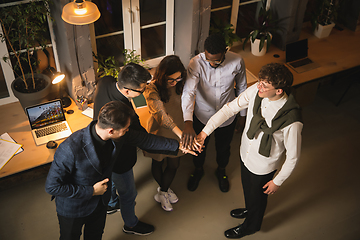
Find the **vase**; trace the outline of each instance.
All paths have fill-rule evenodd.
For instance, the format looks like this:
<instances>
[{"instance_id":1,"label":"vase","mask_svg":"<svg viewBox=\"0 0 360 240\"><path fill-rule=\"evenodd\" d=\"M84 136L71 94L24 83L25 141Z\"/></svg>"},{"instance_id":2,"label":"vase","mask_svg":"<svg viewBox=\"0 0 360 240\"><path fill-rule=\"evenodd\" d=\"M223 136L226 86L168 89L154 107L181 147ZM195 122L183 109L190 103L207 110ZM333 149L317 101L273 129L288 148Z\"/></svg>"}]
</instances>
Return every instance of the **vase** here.
<instances>
[{"instance_id":1,"label":"vase","mask_svg":"<svg viewBox=\"0 0 360 240\"><path fill-rule=\"evenodd\" d=\"M25 112L25 108L34 105L44 102L49 101L48 97L51 92L51 79L47 76L43 74L34 74L35 79L40 79L45 80L46 84L44 88L36 92L28 93L24 93L19 91L15 88L15 84L16 84L20 81L24 81L20 78L16 78L13 82L12 81L11 88L16 98L18 98L20 103L24 110ZM24 76L27 78L30 78L31 76L32 75L28 74Z\"/></svg>"},{"instance_id":2,"label":"vase","mask_svg":"<svg viewBox=\"0 0 360 240\"><path fill-rule=\"evenodd\" d=\"M259 51L260 40L256 38L254 42L251 42L251 51L253 55L258 56L264 56L266 54L267 46L267 40L265 40L264 45L261 51Z\"/></svg>"},{"instance_id":3,"label":"vase","mask_svg":"<svg viewBox=\"0 0 360 240\"><path fill-rule=\"evenodd\" d=\"M253 55L258 56L264 56L266 54L267 50L267 40L266 38L263 46L263 47L261 51L259 51L260 39L255 39L255 40L253 43L250 39L251 45L251 51ZM269 34L271 39L272 39L272 34L268 33L266 34Z\"/></svg>"},{"instance_id":4,"label":"vase","mask_svg":"<svg viewBox=\"0 0 360 240\"><path fill-rule=\"evenodd\" d=\"M319 38L324 38L329 36L332 30L335 25L335 23L331 23L333 24L323 25L317 24L317 26L314 31L314 35Z\"/></svg>"}]
</instances>

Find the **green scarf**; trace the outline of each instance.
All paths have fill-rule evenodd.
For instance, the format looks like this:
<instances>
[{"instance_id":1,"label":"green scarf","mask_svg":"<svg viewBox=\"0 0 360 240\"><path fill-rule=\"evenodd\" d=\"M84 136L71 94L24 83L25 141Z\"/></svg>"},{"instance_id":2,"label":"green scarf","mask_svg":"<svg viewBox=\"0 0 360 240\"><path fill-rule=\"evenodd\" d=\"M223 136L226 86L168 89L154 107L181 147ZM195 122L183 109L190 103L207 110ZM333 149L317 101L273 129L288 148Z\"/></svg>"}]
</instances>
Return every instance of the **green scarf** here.
<instances>
[{"instance_id":1,"label":"green scarf","mask_svg":"<svg viewBox=\"0 0 360 240\"><path fill-rule=\"evenodd\" d=\"M263 98L256 94L253 111L253 115L247 135L249 139L253 139L258 130L264 131L261 141L259 150L259 154L260 154L266 157L270 156L271 147L272 139L272 134L276 131L281 129L297 121L302 122L301 111L300 106L296 102L294 96L290 94L287 101L281 109L280 109L272 120L272 126L273 127L269 128L265 120L262 116L261 111L261 103Z\"/></svg>"}]
</instances>

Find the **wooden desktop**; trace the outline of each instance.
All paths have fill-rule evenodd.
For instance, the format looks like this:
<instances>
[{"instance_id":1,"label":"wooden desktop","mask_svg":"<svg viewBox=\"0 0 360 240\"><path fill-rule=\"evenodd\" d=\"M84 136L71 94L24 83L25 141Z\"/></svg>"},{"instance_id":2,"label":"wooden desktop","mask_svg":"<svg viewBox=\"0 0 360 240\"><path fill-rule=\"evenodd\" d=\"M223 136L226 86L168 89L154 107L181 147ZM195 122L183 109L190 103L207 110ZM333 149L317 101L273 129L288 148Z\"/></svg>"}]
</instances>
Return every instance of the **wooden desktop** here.
<instances>
[{"instance_id":1,"label":"wooden desktop","mask_svg":"<svg viewBox=\"0 0 360 240\"><path fill-rule=\"evenodd\" d=\"M320 67L306 72L300 73L295 72L293 69L289 68L294 76L294 86L310 82L329 75L356 67L360 65L360 31L354 32L347 29L341 30L333 29L329 37L320 39L316 37L311 33L310 28L306 27L302 31L299 40L307 38L308 40L308 57L313 61L321 65ZM238 53L244 58L246 68L253 74L256 76L262 66L272 62L285 63L285 51L281 50L272 44L266 54L260 57L252 55L250 49L250 44L246 45L245 50L242 49L242 43L241 45L231 48L231 51ZM274 55L278 55L279 57L274 57Z\"/></svg>"}]
</instances>

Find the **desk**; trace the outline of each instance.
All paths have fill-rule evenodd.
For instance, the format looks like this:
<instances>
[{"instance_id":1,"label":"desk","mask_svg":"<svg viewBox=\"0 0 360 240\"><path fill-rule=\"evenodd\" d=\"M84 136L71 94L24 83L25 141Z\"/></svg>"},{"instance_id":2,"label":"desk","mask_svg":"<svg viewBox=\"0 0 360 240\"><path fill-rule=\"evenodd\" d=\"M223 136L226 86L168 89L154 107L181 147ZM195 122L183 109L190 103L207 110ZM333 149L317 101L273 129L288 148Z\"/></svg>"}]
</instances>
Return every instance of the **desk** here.
<instances>
[{"instance_id":1,"label":"desk","mask_svg":"<svg viewBox=\"0 0 360 240\"><path fill-rule=\"evenodd\" d=\"M360 65L360 31L355 32L345 29L341 31L333 29L329 37L320 39L314 36L308 28L303 28L299 40L308 38L308 45L309 49L308 57L315 62L319 63L321 67L302 73L297 73L289 68L294 76L294 86L306 83L332 74L355 67ZM262 66L272 62L285 63L285 51L282 51L273 45L271 45L268 51L264 56L258 57L251 54L249 43L243 51L242 49L242 45L231 48L231 51L238 53L244 58L246 68L253 74L257 76ZM273 54L278 54L280 58L275 58Z\"/></svg>"},{"instance_id":2,"label":"desk","mask_svg":"<svg viewBox=\"0 0 360 240\"><path fill-rule=\"evenodd\" d=\"M5 177L20 172L46 164L52 162L54 151L50 151L46 148L46 144L44 145L36 146L31 133L31 130L28 119L19 102L16 102L0 106L0 110L1 114L0 119L1 124L0 127L0 134L7 132L17 142L23 145L23 152L13 157L0 171L0 178ZM66 114L66 118L73 133L74 132L85 127L92 121L92 119L83 115L74 102L65 110L74 110L74 114ZM64 139L56 141L59 145Z\"/></svg>"}]
</instances>

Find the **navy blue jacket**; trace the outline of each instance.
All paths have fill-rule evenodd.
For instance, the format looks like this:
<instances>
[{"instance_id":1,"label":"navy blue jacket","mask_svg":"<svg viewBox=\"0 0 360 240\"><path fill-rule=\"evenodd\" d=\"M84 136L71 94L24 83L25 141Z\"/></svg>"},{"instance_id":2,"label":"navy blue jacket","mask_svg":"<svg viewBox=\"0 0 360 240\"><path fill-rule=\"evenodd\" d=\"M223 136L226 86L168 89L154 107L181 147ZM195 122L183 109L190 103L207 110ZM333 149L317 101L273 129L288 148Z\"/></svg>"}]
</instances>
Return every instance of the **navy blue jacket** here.
<instances>
[{"instance_id":1,"label":"navy blue jacket","mask_svg":"<svg viewBox=\"0 0 360 240\"><path fill-rule=\"evenodd\" d=\"M107 178L111 179L112 168L119 154L119 147L125 142L132 144L144 149L164 150L164 153L175 155L177 154L179 145L177 141L134 130L130 130L121 138L119 142L113 142L114 148L112 155L111 160L103 170L99 159L95 150L90 130L92 125L96 123L95 120L85 128L74 133L63 142L59 146L54 156L54 160L49 171L45 185L45 190L55 198L57 213L62 216L72 218L85 217L92 213L100 200L107 206L111 193L111 181L108 182L108 190L102 196L92 196L94 184Z\"/></svg>"}]
</instances>

